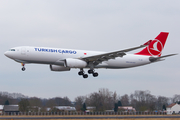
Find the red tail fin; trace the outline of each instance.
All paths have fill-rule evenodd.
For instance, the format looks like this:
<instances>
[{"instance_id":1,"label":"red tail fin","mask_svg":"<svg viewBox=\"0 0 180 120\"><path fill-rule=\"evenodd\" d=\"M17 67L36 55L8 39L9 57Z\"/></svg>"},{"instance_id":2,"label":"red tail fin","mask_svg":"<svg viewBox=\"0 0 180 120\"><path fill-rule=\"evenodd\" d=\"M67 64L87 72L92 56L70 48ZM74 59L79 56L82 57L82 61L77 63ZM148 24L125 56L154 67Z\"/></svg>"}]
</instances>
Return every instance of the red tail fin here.
<instances>
[{"instance_id":1,"label":"red tail fin","mask_svg":"<svg viewBox=\"0 0 180 120\"><path fill-rule=\"evenodd\" d=\"M163 48L164 48L165 44L167 38L169 33L167 32L161 32L155 39L151 41L149 45L141 51L135 54L141 55L154 56L161 56Z\"/></svg>"}]
</instances>

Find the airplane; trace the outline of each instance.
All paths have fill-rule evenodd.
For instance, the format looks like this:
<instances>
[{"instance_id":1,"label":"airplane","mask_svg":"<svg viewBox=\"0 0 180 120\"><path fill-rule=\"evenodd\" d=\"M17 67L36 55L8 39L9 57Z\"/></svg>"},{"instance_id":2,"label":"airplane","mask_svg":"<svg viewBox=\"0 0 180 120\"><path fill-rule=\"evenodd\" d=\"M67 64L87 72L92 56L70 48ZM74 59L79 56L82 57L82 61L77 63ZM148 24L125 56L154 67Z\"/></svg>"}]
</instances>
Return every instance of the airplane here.
<instances>
[{"instance_id":1,"label":"airplane","mask_svg":"<svg viewBox=\"0 0 180 120\"><path fill-rule=\"evenodd\" d=\"M21 63L22 67L22 71L25 71L25 64L31 63L42 64L47 64L50 66L50 70L53 71L70 71L71 68L77 68L81 70L77 74L84 77L82 78L88 78L88 74L85 73L84 69L89 69L88 73L93 75L94 77L98 77L98 73L94 70L99 68L114 69L118 69L135 67L145 65L156 62L164 60L163 58L175 55L178 55L176 54L171 54L163 56L161 56L165 43L169 33L167 32L160 32L160 33L154 40L150 40L142 45L135 47L127 49L115 51L113 52L101 52L97 51L79 50L72 49L56 48L42 47L24 46L11 48L10 50L5 52L4 55L11 59L15 60L17 62ZM127 54L127 52L138 49L145 47L141 51L133 54Z\"/></svg>"}]
</instances>

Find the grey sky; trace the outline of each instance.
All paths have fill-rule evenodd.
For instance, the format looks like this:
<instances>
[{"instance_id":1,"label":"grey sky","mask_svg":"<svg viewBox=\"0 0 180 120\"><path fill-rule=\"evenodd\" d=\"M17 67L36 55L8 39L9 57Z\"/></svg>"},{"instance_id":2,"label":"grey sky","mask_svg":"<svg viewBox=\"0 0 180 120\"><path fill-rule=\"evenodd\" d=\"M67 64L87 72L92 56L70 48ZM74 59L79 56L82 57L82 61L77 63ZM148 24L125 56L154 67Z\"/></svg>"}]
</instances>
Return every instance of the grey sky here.
<instances>
[{"instance_id":1,"label":"grey sky","mask_svg":"<svg viewBox=\"0 0 180 120\"><path fill-rule=\"evenodd\" d=\"M58 96L61 97L68 96L72 101L77 96L82 95L86 95L93 92L98 91L99 88L107 88L111 91L116 91L119 95L129 94L137 90L150 90L152 94L171 97L175 94L179 94L180 89L179 85L180 71L179 56L180 55L168 58L165 61L135 68L127 69L112 70L98 69L99 77L95 78L91 76L85 80L77 75L78 69L73 69L69 72L51 72L48 65L44 65L30 64L26 65L26 71L22 73L20 64L4 56L5 51L12 47L28 45L29 46L41 46L78 49L101 51L111 51L124 49L140 45L151 39L155 38L161 31L166 31L170 32L163 54L179 53L180 23L180 0L95 0L14 0L0 0L0 43L1 47L0 52L0 57L1 61L0 66L0 91L17 92L26 95L47 98Z\"/></svg>"}]
</instances>

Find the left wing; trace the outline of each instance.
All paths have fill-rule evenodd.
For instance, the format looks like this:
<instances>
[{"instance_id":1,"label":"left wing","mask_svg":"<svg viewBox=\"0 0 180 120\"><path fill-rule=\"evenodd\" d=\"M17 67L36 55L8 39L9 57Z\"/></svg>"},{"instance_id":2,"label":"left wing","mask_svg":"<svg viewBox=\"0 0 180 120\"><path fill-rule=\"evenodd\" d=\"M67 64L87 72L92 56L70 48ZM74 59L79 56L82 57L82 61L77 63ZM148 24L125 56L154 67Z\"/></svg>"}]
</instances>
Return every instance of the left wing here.
<instances>
[{"instance_id":1,"label":"left wing","mask_svg":"<svg viewBox=\"0 0 180 120\"><path fill-rule=\"evenodd\" d=\"M103 54L97 55L86 57L80 58L83 60L87 62L92 62L93 65L97 65L102 62L104 61L108 61L110 59L115 59L117 57L122 57L127 54L124 52L127 52L138 49L143 47L147 47L145 46L150 45L146 43L143 45L141 45L137 47L127 49L113 52L111 52Z\"/></svg>"}]
</instances>

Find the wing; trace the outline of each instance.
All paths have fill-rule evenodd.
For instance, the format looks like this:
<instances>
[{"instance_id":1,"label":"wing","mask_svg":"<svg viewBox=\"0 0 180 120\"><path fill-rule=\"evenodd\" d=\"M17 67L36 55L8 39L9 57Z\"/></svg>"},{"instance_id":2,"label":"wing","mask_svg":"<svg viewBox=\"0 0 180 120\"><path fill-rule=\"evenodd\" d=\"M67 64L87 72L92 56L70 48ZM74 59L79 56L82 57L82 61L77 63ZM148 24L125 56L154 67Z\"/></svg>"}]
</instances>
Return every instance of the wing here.
<instances>
[{"instance_id":1,"label":"wing","mask_svg":"<svg viewBox=\"0 0 180 120\"><path fill-rule=\"evenodd\" d=\"M98 55L91 56L82 58L81 59L87 62L92 62L93 65L97 65L102 62L104 61L108 61L110 59L115 59L117 57L122 57L127 54L124 52L127 52L138 49L144 47L145 47L149 44L146 44L136 47L123 50L112 52L107 53Z\"/></svg>"}]
</instances>

